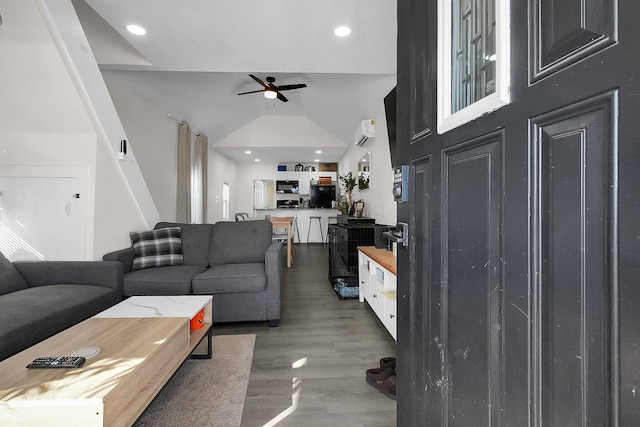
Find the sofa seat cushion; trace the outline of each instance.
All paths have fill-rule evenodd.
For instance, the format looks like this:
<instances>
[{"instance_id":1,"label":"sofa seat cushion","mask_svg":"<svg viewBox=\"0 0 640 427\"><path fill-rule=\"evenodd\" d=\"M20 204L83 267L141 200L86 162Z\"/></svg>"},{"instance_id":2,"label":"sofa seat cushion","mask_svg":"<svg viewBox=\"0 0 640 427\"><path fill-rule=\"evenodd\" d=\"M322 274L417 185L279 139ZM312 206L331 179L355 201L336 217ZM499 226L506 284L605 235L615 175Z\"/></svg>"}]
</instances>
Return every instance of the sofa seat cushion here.
<instances>
[{"instance_id":1,"label":"sofa seat cushion","mask_svg":"<svg viewBox=\"0 0 640 427\"><path fill-rule=\"evenodd\" d=\"M62 284L34 287L21 290L0 296L0 360L10 356L31 346L106 309L120 301L120 297L116 290L102 286L70 284Z\"/></svg>"},{"instance_id":2,"label":"sofa seat cushion","mask_svg":"<svg viewBox=\"0 0 640 427\"><path fill-rule=\"evenodd\" d=\"M257 292L266 290L267 280L264 263L244 263L242 264L227 264L210 267L208 270L194 277L192 284L194 294L209 294L253 291Z\"/></svg>"},{"instance_id":3,"label":"sofa seat cushion","mask_svg":"<svg viewBox=\"0 0 640 427\"><path fill-rule=\"evenodd\" d=\"M169 266L152 268L132 271L125 274L123 278L123 293L126 296L139 295L186 295L190 294L192 290L191 283L192 278L205 271L207 267L184 265L180 266Z\"/></svg>"}]
</instances>

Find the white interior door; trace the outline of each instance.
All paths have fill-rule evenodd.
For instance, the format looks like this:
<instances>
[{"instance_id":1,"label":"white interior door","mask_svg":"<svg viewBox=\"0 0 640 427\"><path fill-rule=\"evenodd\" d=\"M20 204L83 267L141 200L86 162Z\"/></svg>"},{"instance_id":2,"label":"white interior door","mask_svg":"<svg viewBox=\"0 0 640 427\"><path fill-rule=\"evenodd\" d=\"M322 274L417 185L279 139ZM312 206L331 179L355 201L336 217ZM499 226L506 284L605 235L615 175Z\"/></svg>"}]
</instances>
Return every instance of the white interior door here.
<instances>
[{"instance_id":1,"label":"white interior door","mask_svg":"<svg viewBox=\"0 0 640 427\"><path fill-rule=\"evenodd\" d=\"M37 166L11 167L1 166L0 171L0 251L11 260L84 260L86 241L86 204L87 196L86 187L87 173L76 167L47 167Z\"/></svg>"}]
</instances>

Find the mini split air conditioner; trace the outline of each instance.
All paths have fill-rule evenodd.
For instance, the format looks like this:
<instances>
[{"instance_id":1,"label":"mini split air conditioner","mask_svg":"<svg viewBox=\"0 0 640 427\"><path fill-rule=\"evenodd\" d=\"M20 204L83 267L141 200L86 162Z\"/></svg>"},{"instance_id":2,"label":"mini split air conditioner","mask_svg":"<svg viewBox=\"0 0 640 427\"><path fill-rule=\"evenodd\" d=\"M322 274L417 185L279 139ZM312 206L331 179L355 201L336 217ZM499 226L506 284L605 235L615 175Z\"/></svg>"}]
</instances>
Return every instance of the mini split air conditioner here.
<instances>
[{"instance_id":1,"label":"mini split air conditioner","mask_svg":"<svg viewBox=\"0 0 640 427\"><path fill-rule=\"evenodd\" d=\"M360 122L355 132L355 145L360 146L364 146L368 139L375 136L375 120L371 119L367 120L364 120Z\"/></svg>"}]
</instances>

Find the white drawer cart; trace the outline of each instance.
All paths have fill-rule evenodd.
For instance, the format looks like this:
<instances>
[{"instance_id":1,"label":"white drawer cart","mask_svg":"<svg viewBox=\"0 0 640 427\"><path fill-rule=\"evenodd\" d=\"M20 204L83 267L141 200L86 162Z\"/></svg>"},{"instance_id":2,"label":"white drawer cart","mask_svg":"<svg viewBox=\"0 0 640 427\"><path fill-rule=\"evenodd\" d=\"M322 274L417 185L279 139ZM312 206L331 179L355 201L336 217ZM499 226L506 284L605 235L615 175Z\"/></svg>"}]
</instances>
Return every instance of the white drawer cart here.
<instances>
[{"instance_id":1,"label":"white drawer cart","mask_svg":"<svg viewBox=\"0 0 640 427\"><path fill-rule=\"evenodd\" d=\"M397 319L396 315L397 311L396 292L396 258L392 252L370 246L358 246L359 274L359 298L360 302L367 301L370 306L382 322L393 338L397 340Z\"/></svg>"}]
</instances>

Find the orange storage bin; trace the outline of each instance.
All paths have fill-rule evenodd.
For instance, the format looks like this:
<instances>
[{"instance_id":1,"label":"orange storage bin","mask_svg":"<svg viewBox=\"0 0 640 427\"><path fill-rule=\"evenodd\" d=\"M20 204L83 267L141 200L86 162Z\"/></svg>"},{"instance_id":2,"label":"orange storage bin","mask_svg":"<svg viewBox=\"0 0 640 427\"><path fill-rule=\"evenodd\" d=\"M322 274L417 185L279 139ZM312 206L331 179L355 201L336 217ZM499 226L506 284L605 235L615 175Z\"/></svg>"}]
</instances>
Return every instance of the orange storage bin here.
<instances>
[{"instance_id":1,"label":"orange storage bin","mask_svg":"<svg viewBox=\"0 0 640 427\"><path fill-rule=\"evenodd\" d=\"M202 309L191 319L190 324L190 329L193 330L202 328L204 325L204 309Z\"/></svg>"}]
</instances>

